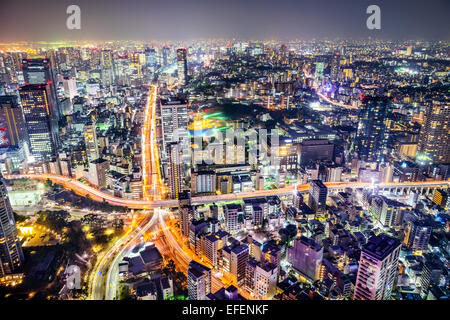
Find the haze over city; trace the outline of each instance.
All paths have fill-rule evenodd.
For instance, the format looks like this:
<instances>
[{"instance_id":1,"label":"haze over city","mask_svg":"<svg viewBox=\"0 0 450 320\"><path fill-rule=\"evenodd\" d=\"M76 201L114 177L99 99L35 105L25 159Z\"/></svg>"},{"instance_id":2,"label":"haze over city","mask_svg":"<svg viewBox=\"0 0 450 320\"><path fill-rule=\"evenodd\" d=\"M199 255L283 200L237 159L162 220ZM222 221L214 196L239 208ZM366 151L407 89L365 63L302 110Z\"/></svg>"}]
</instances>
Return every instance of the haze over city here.
<instances>
[{"instance_id":1,"label":"haze over city","mask_svg":"<svg viewBox=\"0 0 450 320\"><path fill-rule=\"evenodd\" d=\"M363 0L359 1L345 0L338 1L282 0L278 1L260 0L232 0L228 1L212 0L207 1L199 0L136 0L132 1L108 0L51 1L3 0L0 15L1 41L38 40L54 41L69 40L190 40L206 38L270 39L275 38L281 39L344 38L378 38L388 40L407 40L412 39L449 40L448 22L449 2L445 0L435 0L425 1L417 0L375 1ZM382 29L374 32L367 29L365 23L367 18L366 9L371 4L379 5L382 12ZM81 7L82 26L81 30L68 30L65 26L67 16L66 9L71 3Z\"/></svg>"}]
</instances>

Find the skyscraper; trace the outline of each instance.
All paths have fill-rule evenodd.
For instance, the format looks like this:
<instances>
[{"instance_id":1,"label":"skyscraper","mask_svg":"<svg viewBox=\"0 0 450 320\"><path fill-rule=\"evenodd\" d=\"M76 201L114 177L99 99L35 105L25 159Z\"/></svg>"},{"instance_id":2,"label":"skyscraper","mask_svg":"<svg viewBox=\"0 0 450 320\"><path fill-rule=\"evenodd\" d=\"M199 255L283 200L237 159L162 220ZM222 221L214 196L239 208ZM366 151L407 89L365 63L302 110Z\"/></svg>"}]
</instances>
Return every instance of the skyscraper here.
<instances>
[{"instance_id":1,"label":"skyscraper","mask_svg":"<svg viewBox=\"0 0 450 320\"><path fill-rule=\"evenodd\" d=\"M182 100L161 100L161 111L163 138L164 148L168 143L175 142L181 142L186 149L189 145L188 130L188 110L186 102Z\"/></svg>"},{"instance_id":2,"label":"skyscraper","mask_svg":"<svg viewBox=\"0 0 450 320\"><path fill-rule=\"evenodd\" d=\"M169 63L169 59L170 49L166 46L165 45L162 49L162 65L163 67L168 65Z\"/></svg>"},{"instance_id":3,"label":"skyscraper","mask_svg":"<svg viewBox=\"0 0 450 320\"><path fill-rule=\"evenodd\" d=\"M6 144L10 146L18 146L19 142L26 139L26 131L24 119L22 109L18 103L16 96L0 96L0 130L5 133L3 140L0 144Z\"/></svg>"},{"instance_id":4,"label":"skyscraper","mask_svg":"<svg viewBox=\"0 0 450 320\"><path fill-rule=\"evenodd\" d=\"M387 154L387 148L389 140L391 119L390 118L393 109L390 99L385 97L365 97L363 100L359 117L359 121L356 140L355 149L361 159L365 161L369 161L384 162Z\"/></svg>"},{"instance_id":5,"label":"skyscraper","mask_svg":"<svg viewBox=\"0 0 450 320\"><path fill-rule=\"evenodd\" d=\"M0 173L0 278L7 274L14 273L22 266L24 259L22 248L18 236L14 217L3 178Z\"/></svg>"},{"instance_id":6,"label":"skyscraper","mask_svg":"<svg viewBox=\"0 0 450 320\"><path fill-rule=\"evenodd\" d=\"M390 300L395 278L398 272L398 262L401 246L400 241L385 234L371 237L366 245L364 245L361 253L354 294L354 300Z\"/></svg>"},{"instance_id":7,"label":"skyscraper","mask_svg":"<svg viewBox=\"0 0 450 320\"><path fill-rule=\"evenodd\" d=\"M339 76L340 64L340 57L339 53L335 53L331 58L330 67L330 76L332 80L337 80L338 76Z\"/></svg>"},{"instance_id":8,"label":"skyscraper","mask_svg":"<svg viewBox=\"0 0 450 320\"><path fill-rule=\"evenodd\" d=\"M178 82L180 86L186 85L187 79L187 58L186 49L184 48L179 48L181 49L177 49L177 66L178 78Z\"/></svg>"},{"instance_id":9,"label":"skyscraper","mask_svg":"<svg viewBox=\"0 0 450 320\"><path fill-rule=\"evenodd\" d=\"M22 62L22 68L24 79L26 85L38 85L45 86L47 90L47 98L49 105L50 109L50 113L56 123L60 118L63 113L60 112L56 89L55 75L49 60L46 58L37 58L35 59L24 59Z\"/></svg>"},{"instance_id":10,"label":"skyscraper","mask_svg":"<svg viewBox=\"0 0 450 320\"><path fill-rule=\"evenodd\" d=\"M169 195L171 199L178 199L179 194L182 190L183 184L183 176L181 155L180 144L175 142L167 144L168 173L169 191Z\"/></svg>"},{"instance_id":11,"label":"skyscraper","mask_svg":"<svg viewBox=\"0 0 450 320\"><path fill-rule=\"evenodd\" d=\"M112 51L107 49L105 49L101 51L101 56L100 58L101 64L102 82L106 85L112 85L115 79L114 63Z\"/></svg>"},{"instance_id":12,"label":"skyscraper","mask_svg":"<svg viewBox=\"0 0 450 320\"><path fill-rule=\"evenodd\" d=\"M191 220L193 219L194 211L193 207L190 205L184 205L179 207L180 222L181 234L186 237L190 236L189 235L189 228Z\"/></svg>"},{"instance_id":13,"label":"skyscraper","mask_svg":"<svg viewBox=\"0 0 450 320\"><path fill-rule=\"evenodd\" d=\"M424 121L420 133L418 146L419 152L424 153L432 159L434 163L450 163L450 104L443 102L433 101L427 105L424 117Z\"/></svg>"},{"instance_id":14,"label":"skyscraper","mask_svg":"<svg viewBox=\"0 0 450 320\"><path fill-rule=\"evenodd\" d=\"M308 206L315 212L323 213L324 212L326 208L327 192L328 192L327 188L323 183L321 180L312 180L310 183L309 195L308 202Z\"/></svg>"},{"instance_id":15,"label":"skyscraper","mask_svg":"<svg viewBox=\"0 0 450 320\"><path fill-rule=\"evenodd\" d=\"M100 156L97 137L96 131L96 127L95 123L91 122L84 125L84 136L86 152L88 160L89 163L99 158Z\"/></svg>"},{"instance_id":16,"label":"skyscraper","mask_svg":"<svg viewBox=\"0 0 450 320\"><path fill-rule=\"evenodd\" d=\"M190 300L206 300L206 296L211 292L211 269L193 260L189 263L188 270L188 294Z\"/></svg>"},{"instance_id":17,"label":"skyscraper","mask_svg":"<svg viewBox=\"0 0 450 320\"><path fill-rule=\"evenodd\" d=\"M55 155L56 147L56 142L55 131L53 127L54 124L51 119L51 112L46 87L41 85L29 85L19 88L26 128L29 140L31 153L37 161L42 161L51 159Z\"/></svg>"}]
</instances>

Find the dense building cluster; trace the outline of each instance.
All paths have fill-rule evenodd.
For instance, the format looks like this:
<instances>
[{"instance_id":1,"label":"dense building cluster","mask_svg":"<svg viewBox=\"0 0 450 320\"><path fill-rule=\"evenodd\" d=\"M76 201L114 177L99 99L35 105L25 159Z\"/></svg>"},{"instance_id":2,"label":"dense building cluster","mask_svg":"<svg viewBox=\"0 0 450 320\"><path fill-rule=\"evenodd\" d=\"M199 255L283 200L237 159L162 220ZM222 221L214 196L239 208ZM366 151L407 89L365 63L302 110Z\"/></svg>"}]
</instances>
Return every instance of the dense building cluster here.
<instances>
[{"instance_id":1,"label":"dense building cluster","mask_svg":"<svg viewBox=\"0 0 450 320\"><path fill-rule=\"evenodd\" d=\"M450 71L448 44L427 42L337 41L248 42L216 40L179 43L110 42L91 45L73 43L52 48L31 44L25 48L3 48L0 53L0 169L3 176L45 175L62 176L88 185L120 200L167 200L177 221L171 226L190 261L182 267L177 257L174 263L187 275L187 295L191 300L222 300L273 299L279 300L342 299L375 300L444 299L449 297L448 249L450 197L448 188L450 173L450 101L448 96ZM134 297L141 299L168 299L174 295L173 277L159 272L175 252L159 250L154 244L139 244L119 264L118 273ZM0 275L13 274L23 260L6 191L2 183L0 210ZM151 165L165 186L158 188L144 170L147 160L144 150L150 85L156 86L154 139L158 157Z\"/></svg>"}]
</instances>

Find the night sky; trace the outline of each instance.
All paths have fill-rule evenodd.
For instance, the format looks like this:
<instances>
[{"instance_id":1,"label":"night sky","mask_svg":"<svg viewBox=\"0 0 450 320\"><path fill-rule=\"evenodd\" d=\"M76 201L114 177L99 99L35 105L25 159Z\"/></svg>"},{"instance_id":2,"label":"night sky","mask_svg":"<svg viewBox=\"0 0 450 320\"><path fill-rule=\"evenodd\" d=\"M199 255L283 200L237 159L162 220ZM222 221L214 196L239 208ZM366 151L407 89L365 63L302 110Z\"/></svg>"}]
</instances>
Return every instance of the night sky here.
<instances>
[{"instance_id":1,"label":"night sky","mask_svg":"<svg viewBox=\"0 0 450 320\"><path fill-rule=\"evenodd\" d=\"M349 38L373 38L395 40L415 39L436 40L450 40L449 0L263 0L94 0L0 0L0 41L6 42L24 40L189 40L205 38L276 39ZM81 9L81 30L67 30L66 25L66 7L71 4L78 4ZM367 30L366 25L366 9L371 3L381 6L381 30Z\"/></svg>"}]
</instances>

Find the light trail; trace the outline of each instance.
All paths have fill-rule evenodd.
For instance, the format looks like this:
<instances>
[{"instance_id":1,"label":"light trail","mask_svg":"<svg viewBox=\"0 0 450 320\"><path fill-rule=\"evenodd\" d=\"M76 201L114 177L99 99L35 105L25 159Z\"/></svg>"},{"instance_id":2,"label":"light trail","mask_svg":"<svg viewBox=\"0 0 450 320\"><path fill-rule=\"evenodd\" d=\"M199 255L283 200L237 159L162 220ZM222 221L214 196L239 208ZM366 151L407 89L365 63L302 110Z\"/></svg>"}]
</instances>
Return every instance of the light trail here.
<instances>
[{"instance_id":1,"label":"light trail","mask_svg":"<svg viewBox=\"0 0 450 320\"><path fill-rule=\"evenodd\" d=\"M8 180L13 179L27 178L41 180L49 180L75 192L80 195L85 196L89 195L93 200L101 202L105 201L112 205L127 207L131 209L173 208L178 207L178 200L135 200L116 197L74 179L58 175L44 174L40 175L32 174L24 175L7 175L3 176ZM392 188L390 189L401 188L448 188L450 184L448 180L446 181L433 181L407 182L397 183L399 182L382 183L374 185L372 183L352 182L324 182L329 190L338 190L348 188L354 189L357 188L370 188L377 187L381 189ZM203 204L217 202L241 200L248 198L252 198L281 195L289 195L295 190L293 185L288 187L270 190L258 190L250 192L246 192L208 196L192 197L192 204ZM309 191L309 184L297 185L297 190L302 193Z\"/></svg>"}]
</instances>

